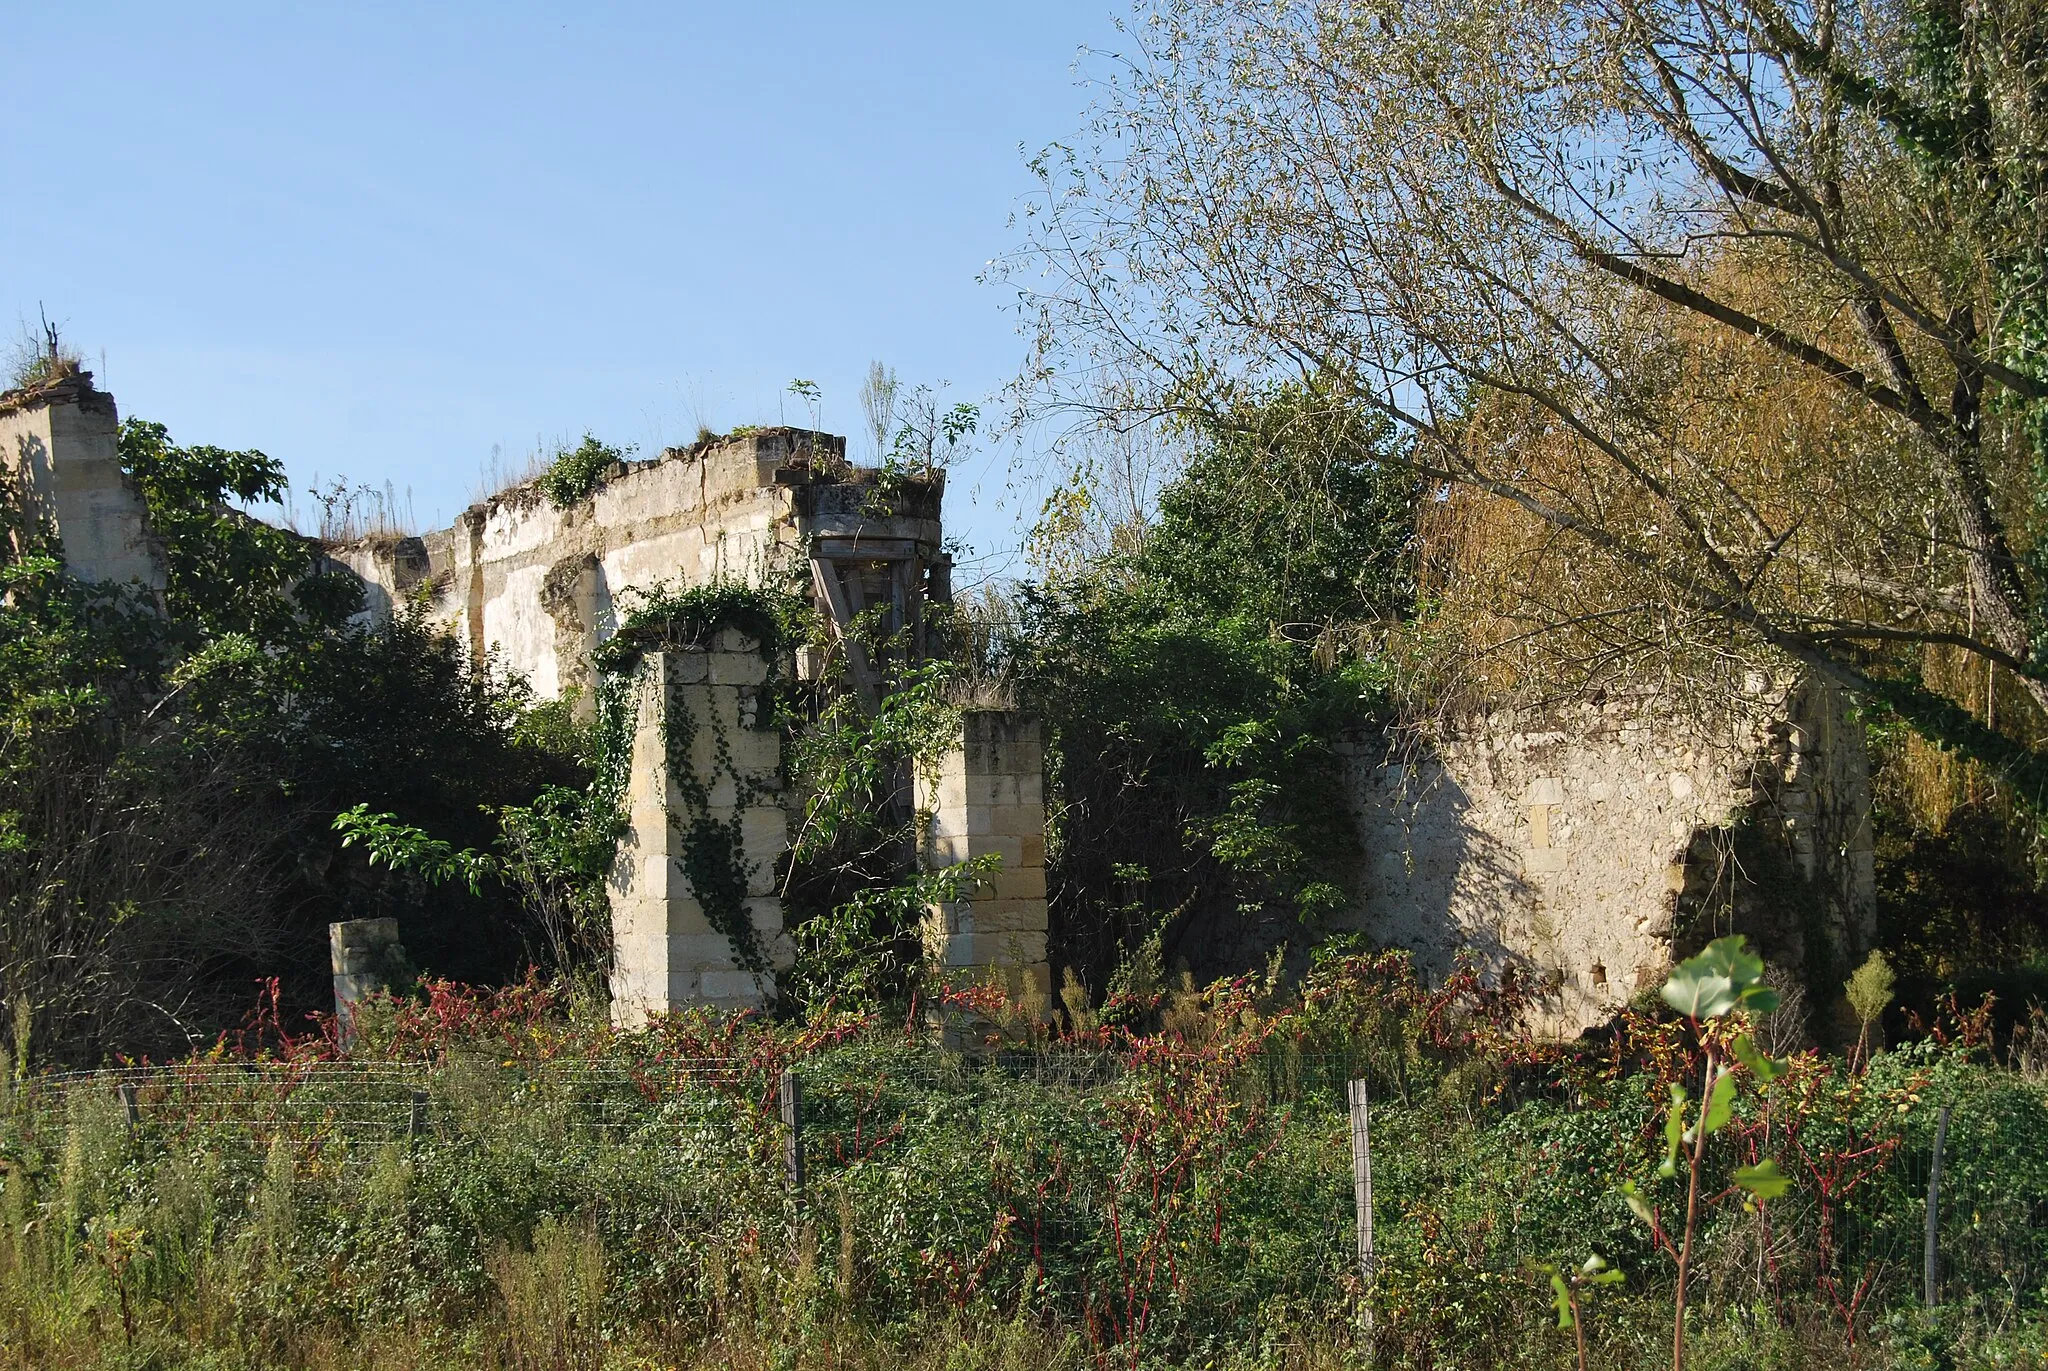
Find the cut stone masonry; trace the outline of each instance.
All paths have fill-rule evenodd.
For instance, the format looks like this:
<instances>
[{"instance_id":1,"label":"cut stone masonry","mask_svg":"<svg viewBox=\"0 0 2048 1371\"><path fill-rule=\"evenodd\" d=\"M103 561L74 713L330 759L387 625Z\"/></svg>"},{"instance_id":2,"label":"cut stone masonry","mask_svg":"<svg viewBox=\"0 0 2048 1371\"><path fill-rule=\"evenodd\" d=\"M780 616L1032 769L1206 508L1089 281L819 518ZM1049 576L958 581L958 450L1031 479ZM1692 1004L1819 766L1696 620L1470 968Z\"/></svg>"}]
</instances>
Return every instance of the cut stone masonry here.
<instances>
[{"instance_id":1,"label":"cut stone masonry","mask_svg":"<svg viewBox=\"0 0 2048 1371\"><path fill-rule=\"evenodd\" d=\"M773 1002L776 975L793 961L776 890L777 864L788 846L788 821L780 799L780 738L769 712L761 707L768 667L753 640L728 627L709 649L677 649L647 655L633 678L631 759L626 806L629 827L621 840L610 883L614 946L613 1017L624 1026L637 1026L652 1016L696 1004L727 1008L758 1008ZM744 891L743 917L764 960L749 967L728 932L716 927L705 905L737 892L701 892L692 884L688 845L721 837L736 827ZM702 805L695 803L677 769L686 767L704 791Z\"/></svg>"},{"instance_id":2,"label":"cut stone masonry","mask_svg":"<svg viewBox=\"0 0 2048 1371\"><path fill-rule=\"evenodd\" d=\"M950 979L974 979L995 970L1014 999L1047 1003L1050 993L1042 746L1038 720L1009 710L968 710L963 716L960 731L931 767L916 775L915 802L922 829L919 858L925 870L937 870L984 857L996 857L1001 865L967 898L931 906L922 927L927 964Z\"/></svg>"},{"instance_id":3,"label":"cut stone masonry","mask_svg":"<svg viewBox=\"0 0 2048 1371\"><path fill-rule=\"evenodd\" d=\"M943 474L885 485L878 472L848 465L842 436L776 427L669 451L649 461L622 461L583 501L558 509L534 482L517 486L465 511L453 527L415 538L375 538L327 547L328 555L366 580L371 617L388 616L398 604L420 603L431 621L525 677L544 699L575 692L587 703L593 686L591 652L615 630L627 591L735 580L757 584L805 563L821 609L842 627L864 612L878 609L892 626L920 626L924 602L949 595L939 519ZM876 689L863 657L853 675L866 695Z\"/></svg>"}]
</instances>

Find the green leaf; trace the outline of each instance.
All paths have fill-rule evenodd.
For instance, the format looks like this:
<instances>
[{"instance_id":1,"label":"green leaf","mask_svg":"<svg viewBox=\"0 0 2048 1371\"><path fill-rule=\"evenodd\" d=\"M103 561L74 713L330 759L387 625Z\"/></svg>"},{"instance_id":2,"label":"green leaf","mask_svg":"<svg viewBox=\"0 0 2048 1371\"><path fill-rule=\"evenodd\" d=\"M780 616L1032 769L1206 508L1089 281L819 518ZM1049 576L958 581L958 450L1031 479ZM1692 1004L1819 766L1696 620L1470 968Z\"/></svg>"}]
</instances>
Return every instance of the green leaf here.
<instances>
[{"instance_id":1,"label":"green leaf","mask_svg":"<svg viewBox=\"0 0 2048 1371\"><path fill-rule=\"evenodd\" d=\"M1627 1180L1620 1186L1620 1191L1632 1214L1646 1225L1655 1228L1655 1215L1633 1180Z\"/></svg>"},{"instance_id":2,"label":"green leaf","mask_svg":"<svg viewBox=\"0 0 2048 1371\"><path fill-rule=\"evenodd\" d=\"M1734 1056L1747 1068L1760 1084L1768 1084L1783 1075L1786 1069L1784 1064L1770 1057L1757 1048L1749 1036L1745 1034L1735 1039L1731 1046Z\"/></svg>"},{"instance_id":3,"label":"green leaf","mask_svg":"<svg viewBox=\"0 0 2048 1371\"><path fill-rule=\"evenodd\" d=\"M1668 1178L1676 1174L1676 1162L1680 1147L1688 1135L1685 1123L1685 1109L1688 1099L1687 1091L1681 1084L1673 1083L1669 1086L1671 1103L1665 1124L1666 1154L1659 1168L1660 1174Z\"/></svg>"},{"instance_id":4,"label":"green leaf","mask_svg":"<svg viewBox=\"0 0 2048 1371\"><path fill-rule=\"evenodd\" d=\"M1762 1202L1780 1197L1790 1189L1791 1180L1782 1173L1774 1160L1768 1158L1752 1166L1737 1168L1732 1177L1734 1183L1754 1196L1757 1201Z\"/></svg>"},{"instance_id":5,"label":"green leaf","mask_svg":"<svg viewBox=\"0 0 2048 1371\"><path fill-rule=\"evenodd\" d=\"M1569 1289L1563 1277L1552 1267L1549 1271L1550 1282L1554 1293L1554 1301L1558 1314L1558 1328L1567 1329L1574 1327L1574 1318Z\"/></svg>"},{"instance_id":6,"label":"green leaf","mask_svg":"<svg viewBox=\"0 0 2048 1371\"><path fill-rule=\"evenodd\" d=\"M1763 985L1757 985L1746 988L1740 992L1741 1007L1753 1013L1760 1014L1768 1014L1775 1011L1781 1002L1779 993L1776 989Z\"/></svg>"},{"instance_id":7,"label":"green leaf","mask_svg":"<svg viewBox=\"0 0 2048 1371\"><path fill-rule=\"evenodd\" d=\"M1732 1072L1724 1068L1718 1074L1709 1092L1702 1124L1706 1133L1710 1135L1726 1125L1730 1118L1737 1093L1736 1083Z\"/></svg>"},{"instance_id":8,"label":"green leaf","mask_svg":"<svg viewBox=\"0 0 2048 1371\"><path fill-rule=\"evenodd\" d=\"M1760 986L1764 968L1762 959L1749 952L1742 934L1715 940L1701 953L1678 964L1662 989L1662 998L1677 1011L1693 1018L1714 1018L1729 1012L1747 998L1761 1009L1775 1006L1775 994ZM1760 1004L1765 997L1771 1000L1770 1006Z\"/></svg>"}]
</instances>

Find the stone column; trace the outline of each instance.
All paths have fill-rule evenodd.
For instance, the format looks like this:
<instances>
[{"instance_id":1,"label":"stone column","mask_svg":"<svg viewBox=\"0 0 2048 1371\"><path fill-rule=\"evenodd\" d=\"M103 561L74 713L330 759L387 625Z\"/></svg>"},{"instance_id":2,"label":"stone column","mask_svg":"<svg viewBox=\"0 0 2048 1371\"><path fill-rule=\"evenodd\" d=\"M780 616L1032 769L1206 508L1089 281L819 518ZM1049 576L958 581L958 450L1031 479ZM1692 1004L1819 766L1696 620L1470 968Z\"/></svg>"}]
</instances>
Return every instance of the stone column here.
<instances>
[{"instance_id":1,"label":"stone column","mask_svg":"<svg viewBox=\"0 0 2048 1371\"><path fill-rule=\"evenodd\" d=\"M371 993L391 993L410 981L415 973L401 940L396 918L380 918L330 923L330 956L338 1030L344 1047L354 1037L354 1006Z\"/></svg>"},{"instance_id":2,"label":"stone column","mask_svg":"<svg viewBox=\"0 0 2048 1371\"><path fill-rule=\"evenodd\" d=\"M914 789L920 827L920 862L929 871L994 854L1002 863L971 897L930 907L923 922L923 939L928 967L950 979L976 979L995 970L1012 996L1044 1007L1050 996L1044 830L1043 758L1038 721L1012 710L970 710L964 714L959 738L943 753L934 769L919 768Z\"/></svg>"},{"instance_id":3,"label":"stone column","mask_svg":"<svg viewBox=\"0 0 2048 1371\"><path fill-rule=\"evenodd\" d=\"M633 736L627 797L628 829L620 844L610 883L614 946L613 1017L623 1027L639 1026L652 1016L696 1004L731 1009L763 1007L774 997L776 973L793 960L776 891L776 863L788 846L788 826L779 791L780 740L764 698L767 667L751 637L724 628L710 649L675 649L648 653L635 673L631 703Z\"/></svg>"}]
</instances>

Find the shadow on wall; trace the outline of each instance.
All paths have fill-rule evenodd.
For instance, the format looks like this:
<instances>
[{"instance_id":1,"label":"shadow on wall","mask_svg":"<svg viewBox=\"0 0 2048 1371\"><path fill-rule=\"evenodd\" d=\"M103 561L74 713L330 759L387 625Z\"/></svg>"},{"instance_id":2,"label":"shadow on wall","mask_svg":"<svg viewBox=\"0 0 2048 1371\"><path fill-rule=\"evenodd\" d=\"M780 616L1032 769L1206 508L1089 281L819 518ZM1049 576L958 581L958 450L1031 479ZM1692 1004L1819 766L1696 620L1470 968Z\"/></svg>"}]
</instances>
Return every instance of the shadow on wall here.
<instances>
[{"instance_id":1,"label":"shadow on wall","mask_svg":"<svg viewBox=\"0 0 2048 1371\"><path fill-rule=\"evenodd\" d=\"M1536 892L1523 875L1523 854L1476 819L1473 797L1438 757L1424 757L1370 771L1358 787L1360 832L1364 854L1359 884L1363 907L1355 926L1379 944L1406 947L1415 953L1418 967L1434 979L1449 973L1461 951L1468 951L1491 980L1512 967L1526 976L1539 974L1527 953L1538 914Z\"/></svg>"},{"instance_id":2,"label":"shadow on wall","mask_svg":"<svg viewBox=\"0 0 2048 1371\"><path fill-rule=\"evenodd\" d=\"M8 530L18 553L26 550L26 545L40 540L57 541L57 511L48 477L38 480L38 474L50 472L50 454L41 436L33 434L18 435L9 473L11 490L11 509L20 513L20 528Z\"/></svg>"}]
</instances>

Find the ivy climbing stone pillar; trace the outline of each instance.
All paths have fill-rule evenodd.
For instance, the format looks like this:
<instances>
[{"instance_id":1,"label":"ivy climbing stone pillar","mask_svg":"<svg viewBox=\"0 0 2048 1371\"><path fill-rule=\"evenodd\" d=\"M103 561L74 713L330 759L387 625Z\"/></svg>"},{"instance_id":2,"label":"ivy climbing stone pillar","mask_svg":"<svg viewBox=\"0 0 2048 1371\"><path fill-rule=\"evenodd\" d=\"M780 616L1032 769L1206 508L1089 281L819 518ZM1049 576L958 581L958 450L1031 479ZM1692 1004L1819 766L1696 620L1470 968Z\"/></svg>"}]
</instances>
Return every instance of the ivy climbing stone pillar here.
<instances>
[{"instance_id":1,"label":"ivy climbing stone pillar","mask_svg":"<svg viewBox=\"0 0 2048 1371\"><path fill-rule=\"evenodd\" d=\"M1001 867L982 879L972 897L930 906L922 927L928 968L956 982L999 976L1009 994L1042 1014L1050 1001L1043 789L1043 754L1038 720L1013 710L968 710L962 716L960 731L933 764L916 768L916 804L921 828L920 861L931 871L982 857L998 857Z\"/></svg>"},{"instance_id":2,"label":"ivy climbing stone pillar","mask_svg":"<svg viewBox=\"0 0 2048 1371\"><path fill-rule=\"evenodd\" d=\"M777 863L789 843L779 787L780 744L767 687L767 665L754 639L730 627L718 629L709 646L648 652L633 671L626 705L632 738L625 804L627 819L610 882L614 948L613 1017L621 1026L636 1027L655 1015L697 1004L734 1009L764 1006L773 998L776 974L792 961L775 882Z\"/></svg>"}]
</instances>

